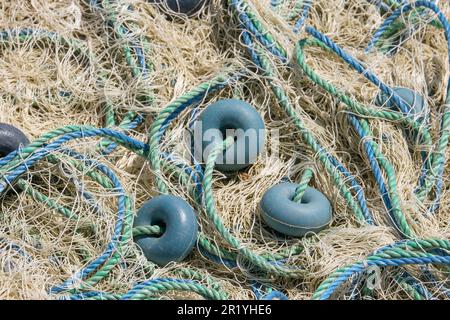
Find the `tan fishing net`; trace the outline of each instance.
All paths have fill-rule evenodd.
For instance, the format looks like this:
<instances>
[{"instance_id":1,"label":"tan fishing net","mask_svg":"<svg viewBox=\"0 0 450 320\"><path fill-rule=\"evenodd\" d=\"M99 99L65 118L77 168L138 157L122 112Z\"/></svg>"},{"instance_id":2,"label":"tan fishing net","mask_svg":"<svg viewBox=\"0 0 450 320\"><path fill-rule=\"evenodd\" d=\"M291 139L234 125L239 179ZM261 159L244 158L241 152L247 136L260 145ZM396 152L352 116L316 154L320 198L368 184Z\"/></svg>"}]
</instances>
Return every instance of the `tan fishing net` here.
<instances>
[{"instance_id":1,"label":"tan fishing net","mask_svg":"<svg viewBox=\"0 0 450 320\"><path fill-rule=\"evenodd\" d=\"M235 13L226 1L212 0L195 17L177 16L144 0L108 1L56 0L0 1L0 121L20 128L32 141L45 133L67 125L107 126L107 105L114 111L115 129L131 110L143 115L143 122L125 133L147 144L149 130L155 118L169 103L203 83L228 72L235 75L227 85L201 99L194 107L197 113L219 99L232 98L244 100L256 108L263 118L266 126L266 152L250 167L230 177L216 171L213 176L214 203L226 229L240 241L240 245L262 255L283 253L294 247L302 250L285 255L282 263L302 270L299 279L287 279L253 271L248 262L238 255L235 268L212 261L197 245L185 261L160 267L148 261L130 238L120 261L95 284L89 285L82 290L121 295L142 281L161 278L192 279L206 287L217 287L233 299L255 299L255 287L281 291L290 299L309 299L322 281L337 269L363 260L376 249L400 240L384 205L361 140L346 119L347 111L338 100L307 78L293 62L296 42L308 36L304 29L293 32L294 21L302 14L302 1L281 1L275 6L268 0L246 1L262 24L285 49L292 63L285 65L272 55L268 58L276 69L274 82L283 88L293 104L296 114L324 149L337 158L352 174L361 186L375 225L364 224L357 220L331 177L324 169L317 155L301 137L299 131L279 105L264 74L258 71L246 50ZM72 276L102 254L114 233L118 203L115 191L91 179L86 168L78 168L64 156L57 161L40 161L20 177L25 184L68 209L73 216L67 217L50 205L17 188L11 188L0 197L0 299L56 299L71 293L53 294L49 290ZM313 0L305 24L316 28L357 59L389 86L411 88L425 97L432 137L438 136L448 77L447 43L442 30L426 23L436 17L433 13L406 27L410 32L398 43L396 55L388 55L376 50L364 55L364 50L373 34L387 17L371 1ZM432 200L418 201L414 193L421 166L420 151L406 138L404 129L392 122L372 118L368 121L374 140L395 171L400 205L410 227L419 239L450 238L449 164L445 165L440 207L433 215L426 214ZM297 183L308 166L315 172L310 185L325 194L333 205L332 225L318 233L304 238L285 237L270 230L261 218L259 204L265 191L285 178ZM146 159L122 147L105 156L98 147L99 137L73 141L63 146L108 166L116 175L130 199L134 211L159 193L154 172ZM337 57L316 46L305 48L307 64L320 76L360 103L375 108L374 101L379 89ZM380 287L361 297L369 299L410 299L417 296L402 281L400 275L405 269L437 299L449 298L442 286L448 285L448 269L430 266L436 282L430 283L421 278L421 268L412 267L383 269ZM192 121L192 108L187 108L171 123L161 141L161 151L190 162L191 151L185 142L186 132ZM180 196L193 204L192 181L183 181L173 167L157 173L167 185L169 194ZM196 207L201 232L210 243L236 253L216 230L202 207ZM148 72L144 74L129 64L126 48L134 41L143 45ZM151 297L157 299L200 298L194 291L168 290L154 293ZM435 1L446 17L450 19L450 5L445 1ZM350 281L335 298L348 298L352 289ZM197 273L184 272L184 267ZM83 193L92 195L89 201Z\"/></svg>"}]
</instances>

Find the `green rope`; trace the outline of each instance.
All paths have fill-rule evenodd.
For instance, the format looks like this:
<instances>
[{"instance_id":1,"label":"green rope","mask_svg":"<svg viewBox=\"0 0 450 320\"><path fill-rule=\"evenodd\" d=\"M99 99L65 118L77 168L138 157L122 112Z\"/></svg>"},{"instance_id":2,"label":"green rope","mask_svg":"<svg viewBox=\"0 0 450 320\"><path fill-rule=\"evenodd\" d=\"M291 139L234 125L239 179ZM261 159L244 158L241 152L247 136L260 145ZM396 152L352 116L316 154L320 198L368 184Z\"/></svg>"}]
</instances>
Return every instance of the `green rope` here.
<instances>
[{"instance_id":1,"label":"green rope","mask_svg":"<svg viewBox=\"0 0 450 320\"><path fill-rule=\"evenodd\" d=\"M146 236L150 236L148 237L154 236L158 236L162 235L164 231L163 230L160 226L156 225L149 225L147 226L138 226L133 228L132 231L133 237Z\"/></svg>"},{"instance_id":2,"label":"green rope","mask_svg":"<svg viewBox=\"0 0 450 320\"><path fill-rule=\"evenodd\" d=\"M208 157L204 174L203 185L204 183L205 205L206 213L216 229L225 241L232 247L240 252L242 256L246 258L249 262L270 274L274 274L282 277L295 278L300 277L303 273L298 269L290 269L270 262L263 257L255 253L241 244L239 240L230 233L223 223L219 215L215 206L212 188L212 175L217 157L234 142L233 138L229 137L221 144L215 146Z\"/></svg>"},{"instance_id":3,"label":"green rope","mask_svg":"<svg viewBox=\"0 0 450 320\"><path fill-rule=\"evenodd\" d=\"M400 282L399 283L400 287L401 287L411 296L413 300L424 300L423 296L411 285L407 283L404 281Z\"/></svg>"},{"instance_id":4,"label":"green rope","mask_svg":"<svg viewBox=\"0 0 450 320\"><path fill-rule=\"evenodd\" d=\"M305 0L296 0L293 7L289 13L286 18L287 21L290 21L294 19L298 19L299 15L300 15L304 8Z\"/></svg>"},{"instance_id":5,"label":"green rope","mask_svg":"<svg viewBox=\"0 0 450 320\"><path fill-rule=\"evenodd\" d=\"M293 200L295 202L296 202L300 203L304 193L308 187L309 183L313 176L314 172L310 168L306 168L304 172L298 186L295 191L295 194Z\"/></svg>"},{"instance_id":6,"label":"green rope","mask_svg":"<svg viewBox=\"0 0 450 320\"><path fill-rule=\"evenodd\" d=\"M241 8L247 15L258 32L268 41L270 46L275 48L280 52L283 57L287 57L287 52L285 49L273 36L260 20L257 15L256 13L246 1L241 1L242 3L242 8Z\"/></svg>"},{"instance_id":7,"label":"green rope","mask_svg":"<svg viewBox=\"0 0 450 320\"><path fill-rule=\"evenodd\" d=\"M201 295L204 297L214 300L225 300L229 297L224 294L213 289L210 289L196 283L182 283L172 282L168 283L162 282L157 284L153 284L150 286L143 288L137 293L130 297L131 300L144 300L150 296L154 296L156 294L160 294L164 293L168 291L182 291L193 292Z\"/></svg>"},{"instance_id":8,"label":"green rope","mask_svg":"<svg viewBox=\"0 0 450 320\"><path fill-rule=\"evenodd\" d=\"M207 275L205 275L193 269L189 268L181 268L173 271L174 274L184 278L186 277L195 280L202 282L204 281L213 289L219 292L222 296L222 300L228 299L228 294L222 290L222 289L219 283L213 278Z\"/></svg>"}]
</instances>

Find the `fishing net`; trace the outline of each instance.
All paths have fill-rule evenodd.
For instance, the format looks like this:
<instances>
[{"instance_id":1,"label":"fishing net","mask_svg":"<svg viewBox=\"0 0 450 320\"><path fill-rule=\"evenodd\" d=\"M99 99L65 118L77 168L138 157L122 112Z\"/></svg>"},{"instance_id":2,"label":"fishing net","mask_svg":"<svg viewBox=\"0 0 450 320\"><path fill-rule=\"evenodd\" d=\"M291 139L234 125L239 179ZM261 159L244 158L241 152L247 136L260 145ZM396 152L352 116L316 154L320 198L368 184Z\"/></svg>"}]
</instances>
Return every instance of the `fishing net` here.
<instances>
[{"instance_id":1,"label":"fishing net","mask_svg":"<svg viewBox=\"0 0 450 320\"><path fill-rule=\"evenodd\" d=\"M1 187L0 236L0 299L311 299L449 299L450 221L448 142L450 112L448 42L450 7L446 1L251 0L205 1L200 11L187 15L175 13L166 5L143 0L19 0L0 3L0 121L20 128L32 143L0 160ZM231 175L215 170L213 157L202 165L196 162L191 145L193 123L206 107L222 99L240 99L256 108L265 122L265 149L254 164ZM164 231L158 225L143 231L133 228L133 220L142 204L163 193L183 198L195 209L199 227L198 239L192 252L182 261L159 266L146 258L132 236L160 237ZM329 227L303 237L288 237L266 226L259 203L268 188L287 181L307 185L321 191L331 202L333 216ZM376 101L381 90L391 94L394 87L409 88L424 97L424 107L418 113L404 112Z\"/></svg>"}]
</instances>

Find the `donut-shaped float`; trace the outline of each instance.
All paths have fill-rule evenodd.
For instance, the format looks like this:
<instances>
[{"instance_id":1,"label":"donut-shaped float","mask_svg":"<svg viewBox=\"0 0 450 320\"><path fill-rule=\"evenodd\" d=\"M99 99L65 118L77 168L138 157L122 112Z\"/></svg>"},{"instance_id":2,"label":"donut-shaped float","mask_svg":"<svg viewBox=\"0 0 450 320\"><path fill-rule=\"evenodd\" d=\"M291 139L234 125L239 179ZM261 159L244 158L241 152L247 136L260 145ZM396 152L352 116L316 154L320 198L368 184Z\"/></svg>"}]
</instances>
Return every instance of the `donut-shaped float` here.
<instances>
[{"instance_id":1,"label":"donut-shaped float","mask_svg":"<svg viewBox=\"0 0 450 320\"><path fill-rule=\"evenodd\" d=\"M286 182L275 185L266 191L261 200L260 205L262 217L266 224L273 229L281 233L289 236L300 237L310 232L317 232L323 229L330 223L332 216L332 211L330 202L322 193L315 189L310 187L307 188L300 202L293 201L296 189L298 184Z\"/></svg>"},{"instance_id":2,"label":"donut-shaped float","mask_svg":"<svg viewBox=\"0 0 450 320\"><path fill-rule=\"evenodd\" d=\"M264 147L265 135L265 129L264 122L260 115L254 107L244 101L233 99L225 99L216 102L210 105L201 113L194 126L194 147L195 157L198 162L204 163L215 145L224 141L226 137L233 136L235 141L230 147L226 149L216 162L216 169L223 172L234 172L245 168L254 163Z\"/></svg>"},{"instance_id":3,"label":"donut-shaped float","mask_svg":"<svg viewBox=\"0 0 450 320\"><path fill-rule=\"evenodd\" d=\"M161 266L166 265L171 262L177 262L181 261L192 251L197 239L198 225L196 216L191 206L185 201L178 197L170 195L162 195L153 198L145 203L138 211L137 215L134 221L134 227L141 226L157 225L161 226L163 230L163 234L157 237L143 236L137 236L133 239L141 249L147 259Z\"/></svg>"}]
</instances>

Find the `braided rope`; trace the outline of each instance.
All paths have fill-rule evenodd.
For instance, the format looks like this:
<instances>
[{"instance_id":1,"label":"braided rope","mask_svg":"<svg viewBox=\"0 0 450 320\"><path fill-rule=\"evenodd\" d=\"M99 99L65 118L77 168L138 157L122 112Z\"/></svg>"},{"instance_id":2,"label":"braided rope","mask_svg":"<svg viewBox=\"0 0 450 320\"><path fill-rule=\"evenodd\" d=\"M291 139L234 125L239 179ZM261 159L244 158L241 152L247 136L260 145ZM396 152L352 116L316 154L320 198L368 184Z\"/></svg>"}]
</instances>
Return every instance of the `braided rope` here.
<instances>
[{"instance_id":1,"label":"braided rope","mask_svg":"<svg viewBox=\"0 0 450 320\"><path fill-rule=\"evenodd\" d=\"M296 187L295 194L293 200L295 202L300 202L303 196L303 195L307 188L309 183L312 178L314 173L312 169L308 168L307 167L304 171L304 172L297 188Z\"/></svg>"},{"instance_id":2,"label":"braided rope","mask_svg":"<svg viewBox=\"0 0 450 320\"><path fill-rule=\"evenodd\" d=\"M321 283L313 295L312 299L328 299L337 289L337 288L354 274L360 273L370 266L378 266L382 267L408 265L413 264L450 264L450 255L436 255L420 251L413 250L429 250L438 248L448 251L450 247L450 242L446 240L430 239L415 239L417 240L403 241L383 248L371 255L364 261L337 270Z\"/></svg>"},{"instance_id":3,"label":"braided rope","mask_svg":"<svg viewBox=\"0 0 450 320\"><path fill-rule=\"evenodd\" d=\"M101 292L85 292L73 294L65 298L67 299L76 300L154 300L156 294L161 294L168 291L183 291L194 292L207 299L216 300L225 300L229 297L223 292L216 289L209 289L196 281L179 279L165 278L158 278L145 281L137 285L124 294L113 294Z\"/></svg>"},{"instance_id":4,"label":"braided rope","mask_svg":"<svg viewBox=\"0 0 450 320\"><path fill-rule=\"evenodd\" d=\"M247 2L243 0L228 0L229 4L235 11L239 20L256 39L270 52L275 56L279 58L283 62L287 62L287 52L275 39L264 26L257 17L255 12L251 8Z\"/></svg>"},{"instance_id":5,"label":"braided rope","mask_svg":"<svg viewBox=\"0 0 450 320\"><path fill-rule=\"evenodd\" d=\"M144 236L158 236L162 234L163 232L162 228L156 225L149 225L147 226L138 226L133 228L132 231L133 237Z\"/></svg>"}]
</instances>

